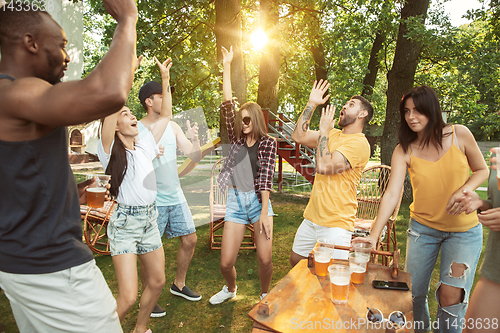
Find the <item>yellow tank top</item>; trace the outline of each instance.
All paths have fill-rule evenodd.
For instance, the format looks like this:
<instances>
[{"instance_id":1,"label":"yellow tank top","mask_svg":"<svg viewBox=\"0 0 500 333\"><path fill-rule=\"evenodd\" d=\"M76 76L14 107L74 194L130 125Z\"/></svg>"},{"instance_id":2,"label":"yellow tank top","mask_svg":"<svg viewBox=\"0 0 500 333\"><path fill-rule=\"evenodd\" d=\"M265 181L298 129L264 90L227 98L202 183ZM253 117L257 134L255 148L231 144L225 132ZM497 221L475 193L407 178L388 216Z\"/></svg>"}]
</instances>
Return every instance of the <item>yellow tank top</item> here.
<instances>
[{"instance_id":1,"label":"yellow tank top","mask_svg":"<svg viewBox=\"0 0 500 333\"><path fill-rule=\"evenodd\" d=\"M445 209L449 199L454 192L464 185L469 178L469 165L466 156L460 151L454 132L454 127L452 127L452 144L449 150L436 162L428 161L411 155L410 166L408 170L410 177L413 190L413 201L410 207L410 216L423 225L442 231L449 232L461 232L466 231L478 224L477 214L473 213L469 215L462 213L457 216L447 214Z\"/></svg>"}]
</instances>

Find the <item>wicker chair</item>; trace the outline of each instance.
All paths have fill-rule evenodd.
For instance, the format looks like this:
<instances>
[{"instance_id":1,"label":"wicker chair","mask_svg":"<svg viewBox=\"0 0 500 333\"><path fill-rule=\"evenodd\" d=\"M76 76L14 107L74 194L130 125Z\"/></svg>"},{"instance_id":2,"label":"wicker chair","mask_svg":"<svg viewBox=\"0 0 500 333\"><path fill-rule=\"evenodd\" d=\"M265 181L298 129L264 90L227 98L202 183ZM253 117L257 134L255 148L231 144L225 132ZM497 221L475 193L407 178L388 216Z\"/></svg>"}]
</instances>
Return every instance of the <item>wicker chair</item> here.
<instances>
[{"instance_id":1,"label":"wicker chair","mask_svg":"<svg viewBox=\"0 0 500 333\"><path fill-rule=\"evenodd\" d=\"M357 191L358 210L357 211L357 223L368 222L373 222L377 215L380 205L381 199L387 188L390 175L391 167L384 165L378 165L367 168L363 172ZM385 236L382 234L376 249L391 252L397 251L397 244L395 223L398 214L403 193L402 188L398 203L393 213L387 222ZM392 257L382 256L381 260L383 265L390 266ZM378 257L374 255L373 261L378 262Z\"/></svg>"},{"instance_id":2,"label":"wicker chair","mask_svg":"<svg viewBox=\"0 0 500 333\"><path fill-rule=\"evenodd\" d=\"M225 160L225 158L221 158L213 165L211 173L210 184L209 204L210 214L209 241L209 246L210 250L220 250L221 248L222 232L225 221L224 221L226 206L227 192L227 188L223 191L221 191L217 182L217 178L220 173L222 167ZM253 226L251 225L246 225L247 232L239 249L246 249L251 250L256 249Z\"/></svg>"},{"instance_id":3,"label":"wicker chair","mask_svg":"<svg viewBox=\"0 0 500 333\"><path fill-rule=\"evenodd\" d=\"M107 225L116 207L116 201L105 201L103 208L92 208L85 205L81 205L80 210L83 223L83 234L85 242L93 252L105 255L110 255L109 241L107 235Z\"/></svg>"}]
</instances>

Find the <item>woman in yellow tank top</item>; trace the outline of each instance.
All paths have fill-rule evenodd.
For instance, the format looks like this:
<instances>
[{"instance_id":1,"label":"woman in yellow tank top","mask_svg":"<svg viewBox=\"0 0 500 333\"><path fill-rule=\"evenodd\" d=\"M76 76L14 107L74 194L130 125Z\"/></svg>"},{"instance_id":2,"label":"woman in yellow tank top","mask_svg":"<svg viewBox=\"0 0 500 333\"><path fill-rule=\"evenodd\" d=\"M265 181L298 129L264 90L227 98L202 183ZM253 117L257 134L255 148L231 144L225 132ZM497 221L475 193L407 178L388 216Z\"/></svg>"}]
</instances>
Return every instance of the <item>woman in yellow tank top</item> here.
<instances>
[{"instance_id":1,"label":"woman in yellow tank top","mask_svg":"<svg viewBox=\"0 0 500 333\"><path fill-rule=\"evenodd\" d=\"M353 239L353 242L370 242L375 245L386 222L394 210L408 169L413 189L413 201L410 207L411 219L409 225L407 243L406 270L412 275L412 292L414 307L414 332L426 332L437 328L441 332L461 332L464 325L469 295L482 246L482 228L478 221L476 214L466 215L460 203L463 190L467 189L473 191L488 178L488 168L472 134L465 126L444 124L438 98L435 92L428 86L420 86L412 89L403 96L400 103L400 111L401 123L399 133L399 144L394 150L391 163L392 169L388 188L382 200L378 214L369 237ZM428 307L427 299L432 273L440 251L441 255L440 277L436 296L438 303L437 321L431 324ZM469 177L469 168L473 173Z\"/></svg>"}]
</instances>

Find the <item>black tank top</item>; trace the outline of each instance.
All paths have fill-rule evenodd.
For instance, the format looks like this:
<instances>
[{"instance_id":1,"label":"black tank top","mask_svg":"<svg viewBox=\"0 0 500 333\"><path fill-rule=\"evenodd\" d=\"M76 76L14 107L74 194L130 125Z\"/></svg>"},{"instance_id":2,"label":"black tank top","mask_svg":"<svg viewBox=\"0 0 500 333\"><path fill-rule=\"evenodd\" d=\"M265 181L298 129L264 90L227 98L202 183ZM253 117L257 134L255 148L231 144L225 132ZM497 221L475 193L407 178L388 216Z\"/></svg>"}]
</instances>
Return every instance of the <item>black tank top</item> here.
<instances>
[{"instance_id":1,"label":"black tank top","mask_svg":"<svg viewBox=\"0 0 500 333\"><path fill-rule=\"evenodd\" d=\"M0 140L0 271L18 274L41 274L59 271L85 263L93 259L92 251L82 242L82 230L78 195L75 179L69 164L68 155L67 128L58 127L49 134L36 140L19 142L9 142ZM0 79L5 78L15 80L7 75L0 75Z\"/></svg>"}]
</instances>

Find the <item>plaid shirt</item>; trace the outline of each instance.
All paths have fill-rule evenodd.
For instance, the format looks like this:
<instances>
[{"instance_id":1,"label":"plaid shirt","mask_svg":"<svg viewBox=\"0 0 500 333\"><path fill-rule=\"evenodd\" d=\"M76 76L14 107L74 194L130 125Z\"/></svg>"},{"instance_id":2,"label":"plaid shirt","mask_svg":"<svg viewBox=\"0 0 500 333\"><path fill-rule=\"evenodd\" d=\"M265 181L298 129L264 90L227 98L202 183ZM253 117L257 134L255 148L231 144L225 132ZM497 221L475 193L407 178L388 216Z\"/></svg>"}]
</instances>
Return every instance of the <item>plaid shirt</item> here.
<instances>
[{"instance_id":1,"label":"plaid shirt","mask_svg":"<svg viewBox=\"0 0 500 333\"><path fill-rule=\"evenodd\" d=\"M271 191L273 185L273 181L275 169L277 148L277 144L275 140L268 136L262 136L258 143L258 156L259 168L257 175L254 179L254 188L260 203L262 203L261 195L260 191ZM235 157L240 149L244 146L245 140L245 136L238 141L234 133L235 109L235 103L233 100L224 102L221 104L220 108L224 116L231 145L227 158L217 179L219 186L222 191L230 184L230 177L232 176L235 163Z\"/></svg>"}]
</instances>

